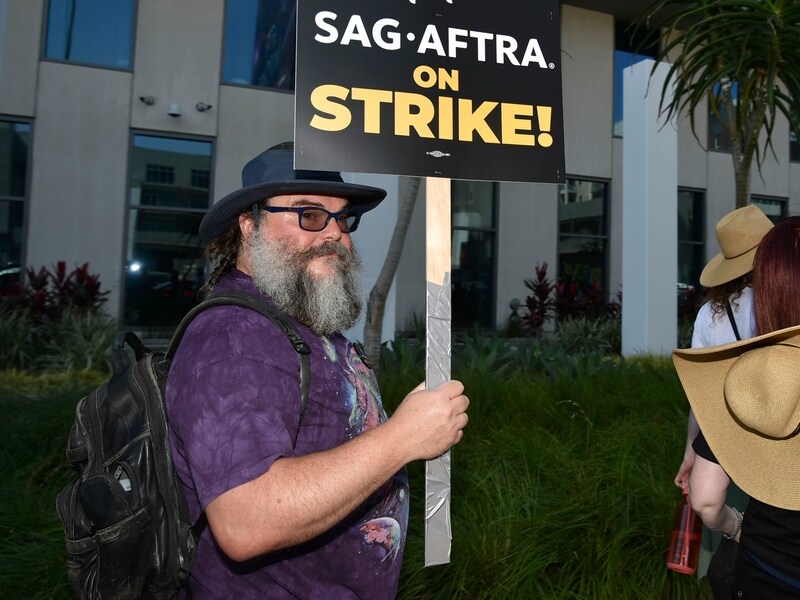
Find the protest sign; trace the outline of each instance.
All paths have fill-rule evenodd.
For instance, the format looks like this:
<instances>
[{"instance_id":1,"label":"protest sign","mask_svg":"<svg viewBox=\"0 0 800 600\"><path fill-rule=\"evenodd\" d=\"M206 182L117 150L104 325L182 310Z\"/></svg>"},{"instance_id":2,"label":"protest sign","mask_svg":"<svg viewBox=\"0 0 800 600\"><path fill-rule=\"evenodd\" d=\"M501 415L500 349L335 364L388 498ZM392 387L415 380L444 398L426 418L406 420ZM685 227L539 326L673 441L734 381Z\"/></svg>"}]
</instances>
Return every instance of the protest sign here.
<instances>
[{"instance_id":1,"label":"protest sign","mask_svg":"<svg viewBox=\"0 0 800 600\"><path fill-rule=\"evenodd\" d=\"M527 1L511 0L397 0L390 2L359 0L299 0L298 19L295 131L296 167L301 168L502 181L561 182L564 176L559 3L554 0Z\"/></svg>"},{"instance_id":2,"label":"protest sign","mask_svg":"<svg viewBox=\"0 0 800 600\"><path fill-rule=\"evenodd\" d=\"M392 0L298 0L295 108L295 168L304 169L426 176L426 286L427 296L426 383L430 388L450 379L450 341L451 179L533 182L564 182L564 165L559 4L557 0ZM450 561L450 454L426 463L425 566Z\"/></svg>"}]
</instances>

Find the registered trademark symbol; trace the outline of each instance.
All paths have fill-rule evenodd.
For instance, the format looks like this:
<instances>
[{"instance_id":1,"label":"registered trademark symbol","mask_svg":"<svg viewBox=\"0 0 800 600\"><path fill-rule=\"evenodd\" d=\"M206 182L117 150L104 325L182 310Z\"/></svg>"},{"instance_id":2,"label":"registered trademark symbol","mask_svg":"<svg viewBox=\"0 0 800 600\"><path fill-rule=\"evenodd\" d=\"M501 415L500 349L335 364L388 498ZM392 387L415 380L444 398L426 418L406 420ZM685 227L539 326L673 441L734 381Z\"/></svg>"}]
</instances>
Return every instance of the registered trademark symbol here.
<instances>
[{"instance_id":1,"label":"registered trademark symbol","mask_svg":"<svg viewBox=\"0 0 800 600\"><path fill-rule=\"evenodd\" d=\"M555 63L551 62L552 63L548 63L550 64L548 65L550 69L555 69Z\"/></svg>"}]
</instances>

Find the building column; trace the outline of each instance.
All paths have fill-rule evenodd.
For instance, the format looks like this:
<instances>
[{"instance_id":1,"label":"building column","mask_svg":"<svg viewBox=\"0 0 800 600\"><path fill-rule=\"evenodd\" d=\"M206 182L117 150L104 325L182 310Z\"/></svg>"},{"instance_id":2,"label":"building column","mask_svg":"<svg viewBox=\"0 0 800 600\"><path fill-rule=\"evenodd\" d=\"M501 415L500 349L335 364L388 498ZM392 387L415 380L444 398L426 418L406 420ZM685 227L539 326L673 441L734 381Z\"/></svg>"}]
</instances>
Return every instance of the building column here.
<instances>
[{"instance_id":1,"label":"building column","mask_svg":"<svg viewBox=\"0 0 800 600\"><path fill-rule=\"evenodd\" d=\"M677 130L676 123L665 123L663 118L659 119L659 99L669 65L662 63L650 77L654 60L645 60L625 69L623 73L623 112L624 132L623 145L622 326L622 356L647 354L666 355L677 345Z\"/></svg>"}]
</instances>

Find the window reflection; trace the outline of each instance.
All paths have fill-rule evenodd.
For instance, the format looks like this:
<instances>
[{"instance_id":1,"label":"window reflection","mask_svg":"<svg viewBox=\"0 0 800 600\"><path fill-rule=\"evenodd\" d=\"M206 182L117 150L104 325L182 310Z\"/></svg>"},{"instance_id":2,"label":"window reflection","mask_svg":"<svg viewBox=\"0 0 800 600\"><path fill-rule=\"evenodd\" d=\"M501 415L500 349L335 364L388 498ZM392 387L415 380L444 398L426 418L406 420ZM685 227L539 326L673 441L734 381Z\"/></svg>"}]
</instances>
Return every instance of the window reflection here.
<instances>
[{"instance_id":1,"label":"window reflection","mask_svg":"<svg viewBox=\"0 0 800 600\"><path fill-rule=\"evenodd\" d=\"M751 199L752 204L757 205L773 223L777 223L787 216L787 201L783 199L766 198L753 196Z\"/></svg>"},{"instance_id":2,"label":"window reflection","mask_svg":"<svg viewBox=\"0 0 800 600\"><path fill-rule=\"evenodd\" d=\"M701 299L699 278L705 263L704 233L705 225L704 213L705 209L705 197L702 191L678 190L678 286L679 313L684 312L688 315L694 315L696 308L695 304Z\"/></svg>"},{"instance_id":3,"label":"window reflection","mask_svg":"<svg viewBox=\"0 0 800 600\"><path fill-rule=\"evenodd\" d=\"M135 0L50 0L47 18L47 33L44 57L59 60L124 69L131 68L133 28L136 4Z\"/></svg>"},{"instance_id":4,"label":"window reflection","mask_svg":"<svg viewBox=\"0 0 800 600\"><path fill-rule=\"evenodd\" d=\"M559 186L559 237L558 248L559 258L558 273L560 282L595 287L606 287L606 266L608 261L606 200L607 196L607 184L603 182L573 179L568 179L566 183Z\"/></svg>"},{"instance_id":5,"label":"window reflection","mask_svg":"<svg viewBox=\"0 0 800 600\"><path fill-rule=\"evenodd\" d=\"M0 121L0 290L11 283L19 280L22 266L22 252L24 245L24 208L28 190L28 169L31 141L31 125L25 122L9 121Z\"/></svg>"},{"instance_id":6,"label":"window reflection","mask_svg":"<svg viewBox=\"0 0 800 600\"><path fill-rule=\"evenodd\" d=\"M290 91L294 89L295 65L295 38L296 0L227 0L226 7L223 70L223 82L229 83L281 89Z\"/></svg>"},{"instance_id":7,"label":"window reflection","mask_svg":"<svg viewBox=\"0 0 800 600\"><path fill-rule=\"evenodd\" d=\"M495 227L494 223L495 205L495 184L488 182L466 181L453 181L451 190L452 204L452 259L451 263L452 293L452 321L454 327L461 328L481 327L490 329L494 324L494 304L495 296L494 285Z\"/></svg>"},{"instance_id":8,"label":"window reflection","mask_svg":"<svg viewBox=\"0 0 800 600\"><path fill-rule=\"evenodd\" d=\"M172 328L197 301L197 292L205 279L205 263L198 233L200 222L209 206L209 178L212 146L210 142L134 134L132 154L124 319L126 324L147 328Z\"/></svg>"}]
</instances>

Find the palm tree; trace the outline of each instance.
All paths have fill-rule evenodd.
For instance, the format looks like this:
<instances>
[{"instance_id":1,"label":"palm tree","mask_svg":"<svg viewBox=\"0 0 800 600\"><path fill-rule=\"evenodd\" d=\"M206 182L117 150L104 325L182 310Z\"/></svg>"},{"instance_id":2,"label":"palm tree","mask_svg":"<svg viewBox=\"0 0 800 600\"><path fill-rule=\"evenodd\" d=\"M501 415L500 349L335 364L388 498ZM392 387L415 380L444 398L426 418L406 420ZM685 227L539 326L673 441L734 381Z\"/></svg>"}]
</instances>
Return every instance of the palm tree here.
<instances>
[{"instance_id":1,"label":"palm tree","mask_svg":"<svg viewBox=\"0 0 800 600\"><path fill-rule=\"evenodd\" d=\"M696 108L705 109L705 100L731 138L737 209L749 203L751 169L754 156L759 169L767 150L772 150L772 134L778 112L786 116L797 132L799 128L793 98L800 99L800 2L794 0L656 0L646 10L639 22L665 41L654 60L671 64L661 91L660 108L668 119L688 113L693 134L697 137L694 116ZM759 137L764 132L764 144L759 146Z\"/></svg>"}]
</instances>

